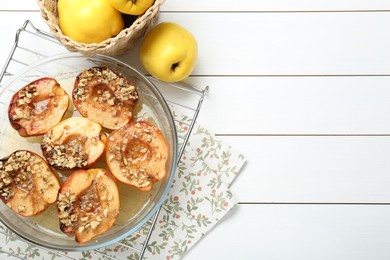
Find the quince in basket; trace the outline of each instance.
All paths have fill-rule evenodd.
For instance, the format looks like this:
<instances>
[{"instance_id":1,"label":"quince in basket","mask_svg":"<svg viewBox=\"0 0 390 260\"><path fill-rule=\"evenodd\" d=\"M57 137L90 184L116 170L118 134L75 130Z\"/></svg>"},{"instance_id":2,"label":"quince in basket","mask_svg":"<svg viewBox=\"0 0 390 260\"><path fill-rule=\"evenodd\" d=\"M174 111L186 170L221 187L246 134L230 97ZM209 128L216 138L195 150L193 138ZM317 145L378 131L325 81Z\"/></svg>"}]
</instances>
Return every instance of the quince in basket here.
<instances>
[{"instance_id":1,"label":"quince in basket","mask_svg":"<svg viewBox=\"0 0 390 260\"><path fill-rule=\"evenodd\" d=\"M110 4L116 8L116 9L122 13L128 14L131 15L140 15L144 13L154 2L154 0L109 0Z\"/></svg>"},{"instance_id":2,"label":"quince in basket","mask_svg":"<svg viewBox=\"0 0 390 260\"><path fill-rule=\"evenodd\" d=\"M93 43L99 43L116 35L124 28L124 21L121 13L110 4L108 0L58 0L58 11L59 25L63 33L71 38L75 41L88 44Z\"/></svg>"}]
</instances>

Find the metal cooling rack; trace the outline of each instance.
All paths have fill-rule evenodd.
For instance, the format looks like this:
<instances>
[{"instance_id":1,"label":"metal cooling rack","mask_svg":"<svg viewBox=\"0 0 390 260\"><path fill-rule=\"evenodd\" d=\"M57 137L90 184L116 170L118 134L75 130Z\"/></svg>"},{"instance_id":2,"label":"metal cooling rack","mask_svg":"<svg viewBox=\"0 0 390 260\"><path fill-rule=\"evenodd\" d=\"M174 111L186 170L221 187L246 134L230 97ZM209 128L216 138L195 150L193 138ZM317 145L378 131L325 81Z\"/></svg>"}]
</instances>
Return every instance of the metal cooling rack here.
<instances>
[{"instance_id":1,"label":"metal cooling rack","mask_svg":"<svg viewBox=\"0 0 390 260\"><path fill-rule=\"evenodd\" d=\"M68 52L51 34L37 28L28 20L17 30L14 43L4 66L0 73L0 89L5 81L10 78L21 69L40 59L53 55ZM181 83L164 83L152 77L147 77L157 86L164 96L167 101L168 105L176 111L180 111L187 116L182 120L176 120L176 126L182 130L178 131L179 145L178 161L180 161L201 108L205 96L208 91L208 85L203 89ZM161 207L160 207L152 218L142 227L136 232L143 238L143 242L141 242L137 248L129 245L121 241L116 244L126 247L134 252L138 259L142 259L146 250L147 246L157 220ZM63 258L77 259L64 252L60 251L56 251L34 244L35 247L46 251L51 255ZM11 231L7 229L4 231L0 230L0 234L9 239L16 239L24 242L31 246L31 244ZM0 247L0 255L5 255L19 259L24 259L24 257L17 254L10 249L9 251ZM107 254L96 248L93 252L104 259L118 259L113 256ZM185 130L183 132L183 125Z\"/></svg>"}]
</instances>

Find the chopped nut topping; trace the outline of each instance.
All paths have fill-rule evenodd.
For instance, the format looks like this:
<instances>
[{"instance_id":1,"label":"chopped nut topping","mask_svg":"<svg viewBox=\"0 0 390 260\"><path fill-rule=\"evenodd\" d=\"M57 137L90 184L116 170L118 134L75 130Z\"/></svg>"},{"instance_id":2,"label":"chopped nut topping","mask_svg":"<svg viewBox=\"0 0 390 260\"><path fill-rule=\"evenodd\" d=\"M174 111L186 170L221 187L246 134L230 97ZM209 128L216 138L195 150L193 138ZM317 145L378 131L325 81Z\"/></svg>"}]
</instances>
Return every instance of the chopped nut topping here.
<instances>
[{"instance_id":1,"label":"chopped nut topping","mask_svg":"<svg viewBox=\"0 0 390 260\"><path fill-rule=\"evenodd\" d=\"M93 230L97 229L102 222L104 218L108 216L109 211L106 207L101 213L102 208L100 203L103 199L98 195L98 188L94 180L91 186L77 198L76 198L75 194L71 194L70 191L59 193L57 200L57 205L59 212L58 216L63 227L67 227L68 231L81 233L87 231L88 229ZM110 200L114 197L109 194L107 196ZM103 192L104 188L100 187L99 192Z\"/></svg>"},{"instance_id":2,"label":"chopped nut topping","mask_svg":"<svg viewBox=\"0 0 390 260\"><path fill-rule=\"evenodd\" d=\"M91 223L91 228L94 229L96 229L100 224L100 222L94 220L92 221L91 221L90 225Z\"/></svg>"},{"instance_id":3,"label":"chopped nut topping","mask_svg":"<svg viewBox=\"0 0 390 260\"><path fill-rule=\"evenodd\" d=\"M150 143L152 141L152 137L149 135L145 135L144 138L146 142Z\"/></svg>"},{"instance_id":4,"label":"chopped nut topping","mask_svg":"<svg viewBox=\"0 0 390 260\"><path fill-rule=\"evenodd\" d=\"M0 194L7 203L14 195L13 188L14 186L27 192L31 192L33 188L33 175L38 173L35 167L30 166L35 163L35 160L28 151L19 151L12 154L8 159L1 162L0 165ZM18 209L20 213L23 210Z\"/></svg>"},{"instance_id":5,"label":"chopped nut topping","mask_svg":"<svg viewBox=\"0 0 390 260\"><path fill-rule=\"evenodd\" d=\"M74 203L76 199L74 194L70 194L69 190L68 192L64 193L60 193L58 194L57 203L57 207L59 211L58 215L61 225L66 226L64 227L69 227L73 226L76 221L78 220L78 216L75 210Z\"/></svg>"},{"instance_id":6,"label":"chopped nut topping","mask_svg":"<svg viewBox=\"0 0 390 260\"><path fill-rule=\"evenodd\" d=\"M17 107L14 110L15 114L13 114L12 119L15 120L25 119L29 119L29 110L32 108L29 108L29 104L31 104L33 100L33 97L35 97L39 95L37 91L37 86L35 85L29 85L19 91L18 94L18 100L17 98L16 103Z\"/></svg>"},{"instance_id":7,"label":"chopped nut topping","mask_svg":"<svg viewBox=\"0 0 390 260\"><path fill-rule=\"evenodd\" d=\"M121 105L127 102L131 102L135 103L139 99L138 93L134 85L127 81L122 75L115 72L108 68L104 67L93 67L80 73L78 77L78 83L74 89L73 96L76 100L80 101L84 101L88 98L89 94L88 88L92 87L88 85L92 82L91 86L99 84L107 86L111 89L111 91L107 90L102 91L98 89L97 94L100 96L93 100L99 103L107 103L110 107L116 104Z\"/></svg>"},{"instance_id":8,"label":"chopped nut topping","mask_svg":"<svg viewBox=\"0 0 390 260\"><path fill-rule=\"evenodd\" d=\"M41 145L44 152L45 150L47 160L50 165L54 165L66 169L72 169L77 167L80 168L85 167L88 163L88 153L82 152L83 148L83 145L86 141L86 137L81 136L75 139L71 142L59 145L52 142L51 138L46 134L43 139Z\"/></svg>"},{"instance_id":9,"label":"chopped nut topping","mask_svg":"<svg viewBox=\"0 0 390 260\"><path fill-rule=\"evenodd\" d=\"M15 114L12 117L13 120L28 119L29 117L28 113L26 113L28 112L17 107L14 110Z\"/></svg>"},{"instance_id":10,"label":"chopped nut topping","mask_svg":"<svg viewBox=\"0 0 390 260\"><path fill-rule=\"evenodd\" d=\"M117 163L118 172L124 177L128 179L130 183L136 184L137 187L141 188L145 188L152 185L156 180L157 173L150 167L143 163L150 160L151 158L161 160L163 157L159 155L159 151L154 149L152 142L156 138L156 134L152 126L150 126L141 122L137 122L131 126L130 131L125 127L118 130L119 135L109 139L108 159L108 163ZM120 134L121 129L125 130Z\"/></svg>"},{"instance_id":11,"label":"chopped nut topping","mask_svg":"<svg viewBox=\"0 0 390 260\"><path fill-rule=\"evenodd\" d=\"M23 89L18 92L18 95L19 99L24 101L23 105L24 104L28 104L31 103L33 96L38 96L39 94L37 91L37 86L33 85L28 85Z\"/></svg>"},{"instance_id":12,"label":"chopped nut topping","mask_svg":"<svg viewBox=\"0 0 390 260\"><path fill-rule=\"evenodd\" d=\"M84 230L85 229L84 226L79 226L78 231L80 233L82 233Z\"/></svg>"},{"instance_id":13,"label":"chopped nut topping","mask_svg":"<svg viewBox=\"0 0 390 260\"><path fill-rule=\"evenodd\" d=\"M109 210L108 209L104 209L103 213L104 217L107 217L108 216Z\"/></svg>"},{"instance_id":14,"label":"chopped nut topping","mask_svg":"<svg viewBox=\"0 0 390 260\"><path fill-rule=\"evenodd\" d=\"M18 212L22 212L26 211L26 207L21 205L19 206L18 206L17 210Z\"/></svg>"}]
</instances>

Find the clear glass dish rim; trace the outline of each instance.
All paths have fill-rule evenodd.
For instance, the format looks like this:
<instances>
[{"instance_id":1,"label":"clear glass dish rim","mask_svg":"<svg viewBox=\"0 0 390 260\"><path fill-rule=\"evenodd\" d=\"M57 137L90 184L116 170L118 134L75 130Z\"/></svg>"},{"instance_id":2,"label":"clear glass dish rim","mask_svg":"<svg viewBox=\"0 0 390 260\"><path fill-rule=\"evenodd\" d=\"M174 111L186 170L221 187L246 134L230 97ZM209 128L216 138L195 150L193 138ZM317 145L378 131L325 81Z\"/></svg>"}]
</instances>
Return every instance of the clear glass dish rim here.
<instances>
[{"instance_id":1,"label":"clear glass dish rim","mask_svg":"<svg viewBox=\"0 0 390 260\"><path fill-rule=\"evenodd\" d=\"M124 239L139 229L153 216L162 205L171 187L177 167L178 157L178 140L177 131L172 113L165 99L153 82L143 75L140 71L116 58L101 54L85 55L76 52L74 53L65 53L53 55L49 57L46 57L34 62L17 72L0 87L0 96L8 89L12 82L23 76L26 73L34 68L46 63L49 63L58 60L68 58L77 58L94 59L102 61L106 60L128 68L128 69L132 70L142 79L152 86L154 92L158 95L158 99L161 101L167 115L169 115L168 119L174 130L173 135L173 159L171 172L166 187L158 200L148 214L136 225L121 235L111 240L93 245L74 247L56 247L48 245L43 245L29 238L22 235L11 226L0 218L0 221L9 229L23 239L33 244L54 250L71 251L79 252L80 251L92 250L110 245ZM152 233L152 230L148 231Z\"/></svg>"}]
</instances>

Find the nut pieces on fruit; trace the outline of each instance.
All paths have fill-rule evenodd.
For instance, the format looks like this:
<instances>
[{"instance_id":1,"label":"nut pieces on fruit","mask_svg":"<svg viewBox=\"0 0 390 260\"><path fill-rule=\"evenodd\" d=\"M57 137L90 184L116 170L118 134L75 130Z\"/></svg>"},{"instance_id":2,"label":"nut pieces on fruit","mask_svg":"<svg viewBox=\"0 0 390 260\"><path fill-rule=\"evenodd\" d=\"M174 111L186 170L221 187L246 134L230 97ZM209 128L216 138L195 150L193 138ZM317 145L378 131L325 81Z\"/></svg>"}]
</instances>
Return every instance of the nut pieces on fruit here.
<instances>
[{"instance_id":1,"label":"nut pieces on fruit","mask_svg":"<svg viewBox=\"0 0 390 260\"><path fill-rule=\"evenodd\" d=\"M135 187L142 191L149 191L152 187L154 183L162 179L166 174L166 165L168 158L168 146L165 138L159 129L150 123L143 121L139 121L128 124L112 132L109 137L106 148L106 161L111 173L121 182Z\"/></svg>"},{"instance_id":2,"label":"nut pieces on fruit","mask_svg":"<svg viewBox=\"0 0 390 260\"><path fill-rule=\"evenodd\" d=\"M76 241L80 243L84 243L101 234L108 230L114 223L119 213L120 205L120 200L118 187L115 181L106 170L97 168L98 169L79 170L72 173L63 184L60 189L57 200L58 215L60 223L60 229L69 236L75 236Z\"/></svg>"},{"instance_id":3,"label":"nut pieces on fruit","mask_svg":"<svg viewBox=\"0 0 390 260\"><path fill-rule=\"evenodd\" d=\"M74 86L72 98L75 106L82 116L100 124L107 129L117 129L130 122L133 117L133 110L138 100L138 92L135 86L119 73L116 72L106 67L93 67L89 69L82 71L76 78Z\"/></svg>"},{"instance_id":4,"label":"nut pieces on fruit","mask_svg":"<svg viewBox=\"0 0 390 260\"><path fill-rule=\"evenodd\" d=\"M42 153L50 165L60 170L70 170L91 167L102 155L104 151L107 138L100 125L86 118L80 117L72 117L61 122L55 126L44 135L41 144Z\"/></svg>"},{"instance_id":5,"label":"nut pieces on fruit","mask_svg":"<svg viewBox=\"0 0 390 260\"><path fill-rule=\"evenodd\" d=\"M61 121L67 111L70 99L66 92L58 83L54 78L40 78L30 83L14 94L10 102L8 110L8 116L12 127L17 130L20 136L24 137L41 135L47 132L48 130Z\"/></svg>"},{"instance_id":6,"label":"nut pieces on fruit","mask_svg":"<svg viewBox=\"0 0 390 260\"><path fill-rule=\"evenodd\" d=\"M12 210L22 216L34 216L44 211L49 206L55 202L60 185L57 177L45 161L45 160L35 153L25 150L17 150L8 157L0 160L0 199Z\"/></svg>"}]
</instances>

